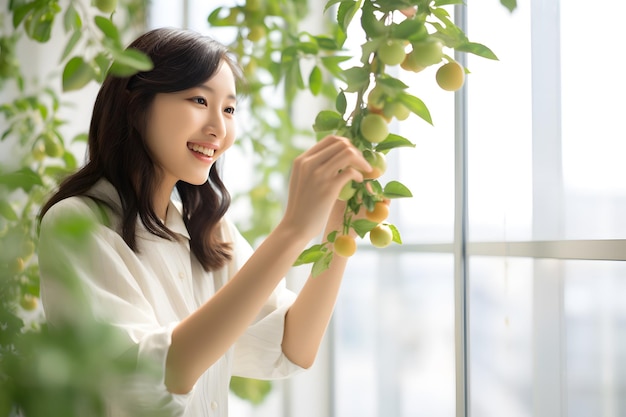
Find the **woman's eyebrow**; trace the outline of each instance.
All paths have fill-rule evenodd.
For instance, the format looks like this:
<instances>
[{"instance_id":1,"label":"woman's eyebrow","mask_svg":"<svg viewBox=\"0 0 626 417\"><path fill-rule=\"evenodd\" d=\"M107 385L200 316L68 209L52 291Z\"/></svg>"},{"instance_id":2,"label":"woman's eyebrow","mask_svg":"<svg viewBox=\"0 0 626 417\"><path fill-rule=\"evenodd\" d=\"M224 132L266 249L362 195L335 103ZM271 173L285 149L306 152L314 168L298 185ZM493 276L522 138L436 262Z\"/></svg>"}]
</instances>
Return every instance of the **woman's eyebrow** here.
<instances>
[{"instance_id":1,"label":"woman's eyebrow","mask_svg":"<svg viewBox=\"0 0 626 417\"><path fill-rule=\"evenodd\" d=\"M205 90L213 94L215 94L215 90L212 88L203 84L201 84L196 87ZM235 94L230 94L227 96L229 99L236 100L237 100L237 98Z\"/></svg>"}]
</instances>

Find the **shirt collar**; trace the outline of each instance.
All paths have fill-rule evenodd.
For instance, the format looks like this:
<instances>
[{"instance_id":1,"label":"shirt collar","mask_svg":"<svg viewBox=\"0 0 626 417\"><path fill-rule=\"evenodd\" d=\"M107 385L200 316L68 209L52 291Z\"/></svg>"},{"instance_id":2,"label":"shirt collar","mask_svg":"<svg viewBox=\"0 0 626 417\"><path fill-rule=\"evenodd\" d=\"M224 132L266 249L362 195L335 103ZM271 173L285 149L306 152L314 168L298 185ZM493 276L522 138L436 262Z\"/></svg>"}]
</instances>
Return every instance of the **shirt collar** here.
<instances>
[{"instance_id":1,"label":"shirt collar","mask_svg":"<svg viewBox=\"0 0 626 417\"><path fill-rule=\"evenodd\" d=\"M106 179L100 179L85 195L101 201L110 207L119 216L122 211L121 201L118 193L114 186ZM179 201L174 201L170 199L165 220L165 224L167 228L185 238L191 239L182 216L182 203Z\"/></svg>"},{"instance_id":2,"label":"shirt collar","mask_svg":"<svg viewBox=\"0 0 626 417\"><path fill-rule=\"evenodd\" d=\"M170 199L167 211L166 217L165 224L169 229L178 234L188 239L191 239L187 229L182 216L182 204L181 202Z\"/></svg>"}]
</instances>

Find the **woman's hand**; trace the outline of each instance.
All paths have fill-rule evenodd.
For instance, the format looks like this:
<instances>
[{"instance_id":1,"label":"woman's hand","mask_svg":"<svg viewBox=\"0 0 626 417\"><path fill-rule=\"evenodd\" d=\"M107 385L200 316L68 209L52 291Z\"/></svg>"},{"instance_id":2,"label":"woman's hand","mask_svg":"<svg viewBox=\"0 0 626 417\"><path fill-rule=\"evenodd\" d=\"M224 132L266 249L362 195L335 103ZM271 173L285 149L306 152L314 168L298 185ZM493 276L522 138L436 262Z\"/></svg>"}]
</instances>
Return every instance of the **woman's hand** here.
<instances>
[{"instance_id":1,"label":"woman's hand","mask_svg":"<svg viewBox=\"0 0 626 417\"><path fill-rule=\"evenodd\" d=\"M289 196L285 215L282 222L284 226L296 228L301 233L309 239L315 237L322 229L327 221L341 189L349 181L354 180L358 182L363 181L363 176L361 172L368 172L371 168L358 149L352 145L348 139L336 136L327 136L301 155L295 159L289 185Z\"/></svg>"}]
</instances>

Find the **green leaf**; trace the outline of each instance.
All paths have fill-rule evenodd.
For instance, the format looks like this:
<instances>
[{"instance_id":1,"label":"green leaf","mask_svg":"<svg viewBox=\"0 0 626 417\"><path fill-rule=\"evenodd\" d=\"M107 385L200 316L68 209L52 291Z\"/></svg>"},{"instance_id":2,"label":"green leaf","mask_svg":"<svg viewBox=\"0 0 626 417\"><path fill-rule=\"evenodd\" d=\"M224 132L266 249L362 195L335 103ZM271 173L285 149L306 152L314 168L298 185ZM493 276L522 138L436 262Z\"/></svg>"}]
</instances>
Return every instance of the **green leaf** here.
<instances>
[{"instance_id":1,"label":"green leaf","mask_svg":"<svg viewBox=\"0 0 626 417\"><path fill-rule=\"evenodd\" d=\"M32 9L36 7L36 2L31 2L22 5L14 9L13 10L13 17L12 22L14 28L17 28L24 19L32 10Z\"/></svg>"},{"instance_id":2,"label":"green leaf","mask_svg":"<svg viewBox=\"0 0 626 417\"><path fill-rule=\"evenodd\" d=\"M318 66L314 66L310 74L309 79L309 88L313 95L318 95L321 90L322 86L322 72Z\"/></svg>"},{"instance_id":3,"label":"green leaf","mask_svg":"<svg viewBox=\"0 0 626 417\"><path fill-rule=\"evenodd\" d=\"M112 40L115 45L121 46L120 36L118 30L111 20L106 18L102 16L95 16L94 20L97 26L103 33L108 39Z\"/></svg>"},{"instance_id":4,"label":"green leaf","mask_svg":"<svg viewBox=\"0 0 626 417\"><path fill-rule=\"evenodd\" d=\"M402 81L396 78L389 76L383 76L377 78L377 85L379 84L386 87L386 93L392 92L396 92L399 90L403 90L409 87Z\"/></svg>"},{"instance_id":5,"label":"green leaf","mask_svg":"<svg viewBox=\"0 0 626 417\"><path fill-rule=\"evenodd\" d=\"M61 61L65 60L73 50L77 43L80 39L82 34L81 30L76 30L72 35L68 41L65 47L61 57Z\"/></svg>"},{"instance_id":6,"label":"green leaf","mask_svg":"<svg viewBox=\"0 0 626 417\"><path fill-rule=\"evenodd\" d=\"M35 9L26 19L24 23L24 27L28 36L34 40L42 43L47 42L50 38L55 15L61 10L60 6L56 3L49 3L47 4L39 2L34 3L42 6Z\"/></svg>"},{"instance_id":7,"label":"green leaf","mask_svg":"<svg viewBox=\"0 0 626 417\"><path fill-rule=\"evenodd\" d=\"M510 12L512 12L516 9L517 5L517 1L515 0L501 0L501 4L507 8Z\"/></svg>"},{"instance_id":8,"label":"green leaf","mask_svg":"<svg viewBox=\"0 0 626 417\"><path fill-rule=\"evenodd\" d=\"M329 0L326 4L324 8L324 12L326 12L329 8L338 3L340 3L344 1L345 0Z\"/></svg>"},{"instance_id":9,"label":"green leaf","mask_svg":"<svg viewBox=\"0 0 626 417\"><path fill-rule=\"evenodd\" d=\"M434 5L435 7L439 7L447 5L462 4L464 3L464 0L435 0Z\"/></svg>"},{"instance_id":10,"label":"green leaf","mask_svg":"<svg viewBox=\"0 0 626 417\"><path fill-rule=\"evenodd\" d=\"M319 50L319 48L317 44L312 42L299 42L297 45L298 50L306 54L314 55L318 54Z\"/></svg>"},{"instance_id":11,"label":"green leaf","mask_svg":"<svg viewBox=\"0 0 626 417\"><path fill-rule=\"evenodd\" d=\"M319 48L327 50L335 50L339 49L336 40L330 37L324 36L315 36L314 38L318 44Z\"/></svg>"},{"instance_id":12,"label":"green leaf","mask_svg":"<svg viewBox=\"0 0 626 417\"><path fill-rule=\"evenodd\" d=\"M315 278L316 277L329 268L331 262L334 254L332 251L327 251L324 256L317 260L313 265L311 272L311 276Z\"/></svg>"},{"instance_id":13,"label":"green leaf","mask_svg":"<svg viewBox=\"0 0 626 417\"><path fill-rule=\"evenodd\" d=\"M391 38L399 39L403 39L411 41L418 41L424 39L428 35L427 30L424 24L418 20L412 19L407 19L396 25L392 26Z\"/></svg>"},{"instance_id":14,"label":"green leaf","mask_svg":"<svg viewBox=\"0 0 626 417\"><path fill-rule=\"evenodd\" d=\"M369 83L370 79L370 72L362 67L353 67L343 71L342 76L347 85L344 91L351 92L355 92L367 87Z\"/></svg>"},{"instance_id":15,"label":"green leaf","mask_svg":"<svg viewBox=\"0 0 626 417\"><path fill-rule=\"evenodd\" d=\"M248 401L254 405L260 405L271 391L272 387L271 381L233 376L230 381L230 391L240 398Z\"/></svg>"},{"instance_id":16,"label":"green leaf","mask_svg":"<svg viewBox=\"0 0 626 417\"><path fill-rule=\"evenodd\" d=\"M340 91L336 98L335 102L335 106L338 112L342 115L346 112L347 106L347 99L345 93L342 91Z\"/></svg>"},{"instance_id":17,"label":"green leaf","mask_svg":"<svg viewBox=\"0 0 626 417\"><path fill-rule=\"evenodd\" d=\"M387 224L387 225L390 229L392 232L392 242L394 242L398 244L402 244L403 243L399 231L395 225L391 224Z\"/></svg>"},{"instance_id":18,"label":"green leaf","mask_svg":"<svg viewBox=\"0 0 626 417\"><path fill-rule=\"evenodd\" d=\"M0 174L0 184L4 184L11 190L20 188L29 193L33 186L38 185L43 185L43 183L40 176L29 168L26 167L14 172L4 174Z\"/></svg>"},{"instance_id":19,"label":"green leaf","mask_svg":"<svg viewBox=\"0 0 626 417\"><path fill-rule=\"evenodd\" d=\"M64 17L63 22L65 31L68 32L73 29L77 30L81 29L82 25L82 21L80 16L77 12L72 3L70 3L67 8Z\"/></svg>"},{"instance_id":20,"label":"green leaf","mask_svg":"<svg viewBox=\"0 0 626 417\"><path fill-rule=\"evenodd\" d=\"M92 67L84 61L82 57L76 56L69 60L65 66L62 77L62 83L63 91L68 91L77 90L81 88L94 78L95 74Z\"/></svg>"},{"instance_id":21,"label":"green leaf","mask_svg":"<svg viewBox=\"0 0 626 417\"><path fill-rule=\"evenodd\" d=\"M376 151L382 152L383 151L387 151L394 148L403 147L410 147L414 148L416 145L405 138L401 136L391 133L393 134L389 134L385 140L376 145Z\"/></svg>"},{"instance_id":22,"label":"green leaf","mask_svg":"<svg viewBox=\"0 0 626 417\"><path fill-rule=\"evenodd\" d=\"M391 181L386 184L383 190L384 197L389 198L400 198L411 197L413 196L410 190L404 185L398 181Z\"/></svg>"},{"instance_id":23,"label":"green leaf","mask_svg":"<svg viewBox=\"0 0 626 417\"><path fill-rule=\"evenodd\" d=\"M352 58L348 56L328 56L323 58L322 56L321 61L325 68L332 74L337 77L342 77L343 69L338 65Z\"/></svg>"},{"instance_id":24,"label":"green leaf","mask_svg":"<svg viewBox=\"0 0 626 417\"><path fill-rule=\"evenodd\" d=\"M112 61L108 54L103 52L98 53L93 59L93 63L96 69L96 80L101 84L104 80L111 64L112 64Z\"/></svg>"},{"instance_id":25,"label":"green leaf","mask_svg":"<svg viewBox=\"0 0 626 417\"><path fill-rule=\"evenodd\" d=\"M313 129L317 132L323 132L335 130L339 128L345 124L344 120L340 114L334 111L328 110L324 110L319 112L315 119L315 124L314 122Z\"/></svg>"},{"instance_id":26,"label":"green leaf","mask_svg":"<svg viewBox=\"0 0 626 417\"><path fill-rule=\"evenodd\" d=\"M378 223L365 219L358 219L352 222L351 221L351 226L360 237L362 238L371 230L378 225Z\"/></svg>"},{"instance_id":27,"label":"green leaf","mask_svg":"<svg viewBox=\"0 0 626 417\"><path fill-rule=\"evenodd\" d=\"M354 16L359 9L358 2L347 0L349 1L344 1L339 5L337 13L337 21L340 27L344 33L347 33L347 29L351 22Z\"/></svg>"},{"instance_id":28,"label":"green leaf","mask_svg":"<svg viewBox=\"0 0 626 417\"><path fill-rule=\"evenodd\" d=\"M363 5L361 12L362 12L361 19L361 25L367 37L371 39L380 37L386 34L387 30L388 30L383 21L378 20L374 12L375 10L370 0L366 0Z\"/></svg>"},{"instance_id":29,"label":"green leaf","mask_svg":"<svg viewBox=\"0 0 626 417\"><path fill-rule=\"evenodd\" d=\"M232 11L227 15L222 15L222 11L226 9L225 7L218 7L209 14L208 18L208 22L211 26L218 27L231 26L236 23L237 15Z\"/></svg>"},{"instance_id":30,"label":"green leaf","mask_svg":"<svg viewBox=\"0 0 626 417\"><path fill-rule=\"evenodd\" d=\"M130 48L120 51L112 51L114 60L110 68L110 72L118 76L127 77L133 75L138 72L149 71L153 68L153 63L147 55L137 49Z\"/></svg>"},{"instance_id":31,"label":"green leaf","mask_svg":"<svg viewBox=\"0 0 626 417\"><path fill-rule=\"evenodd\" d=\"M396 97L402 103L410 110L415 114L427 122L432 125L432 121L430 113L428 109L422 100L414 96L409 94L403 93Z\"/></svg>"},{"instance_id":32,"label":"green leaf","mask_svg":"<svg viewBox=\"0 0 626 417\"><path fill-rule=\"evenodd\" d=\"M81 142L83 143L87 143L88 141L88 135L85 133L79 133L81 134L77 134L72 140L71 143Z\"/></svg>"},{"instance_id":33,"label":"green leaf","mask_svg":"<svg viewBox=\"0 0 626 417\"><path fill-rule=\"evenodd\" d=\"M10 221L16 221L18 220L18 216L14 209L13 208L8 202L3 199L1 200L0 201L0 215Z\"/></svg>"},{"instance_id":34,"label":"green leaf","mask_svg":"<svg viewBox=\"0 0 626 417\"><path fill-rule=\"evenodd\" d=\"M479 43L470 42L466 42L457 46L456 49L458 51L467 52L485 58L494 60L498 60L497 56L486 46Z\"/></svg>"},{"instance_id":35,"label":"green leaf","mask_svg":"<svg viewBox=\"0 0 626 417\"><path fill-rule=\"evenodd\" d=\"M310 247L304 250L299 256L294 263L293 266L297 266L309 263L313 263L317 261L322 258L327 250L324 245L318 244Z\"/></svg>"},{"instance_id":36,"label":"green leaf","mask_svg":"<svg viewBox=\"0 0 626 417\"><path fill-rule=\"evenodd\" d=\"M74 170L78 166L77 161L74 155L70 152L66 151L65 153L64 151L63 157L62 157L66 165L67 169Z\"/></svg>"}]
</instances>

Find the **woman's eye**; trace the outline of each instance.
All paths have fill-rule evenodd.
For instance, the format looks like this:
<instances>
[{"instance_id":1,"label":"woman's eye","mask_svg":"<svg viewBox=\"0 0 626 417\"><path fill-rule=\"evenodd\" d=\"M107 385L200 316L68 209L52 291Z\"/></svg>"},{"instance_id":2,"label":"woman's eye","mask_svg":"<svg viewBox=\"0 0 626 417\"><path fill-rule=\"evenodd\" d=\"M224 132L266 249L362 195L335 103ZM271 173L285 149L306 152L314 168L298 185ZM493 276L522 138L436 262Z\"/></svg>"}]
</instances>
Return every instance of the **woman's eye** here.
<instances>
[{"instance_id":1,"label":"woman's eye","mask_svg":"<svg viewBox=\"0 0 626 417\"><path fill-rule=\"evenodd\" d=\"M207 104L207 100L205 98L201 97L195 97L191 100L199 104L206 106Z\"/></svg>"},{"instance_id":2,"label":"woman's eye","mask_svg":"<svg viewBox=\"0 0 626 417\"><path fill-rule=\"evenodd\" d=\"M235 108L233 107L229 107L225 109L225 112L232 115L233 114L235 113Z\"/></svg>"}]
</instances>

